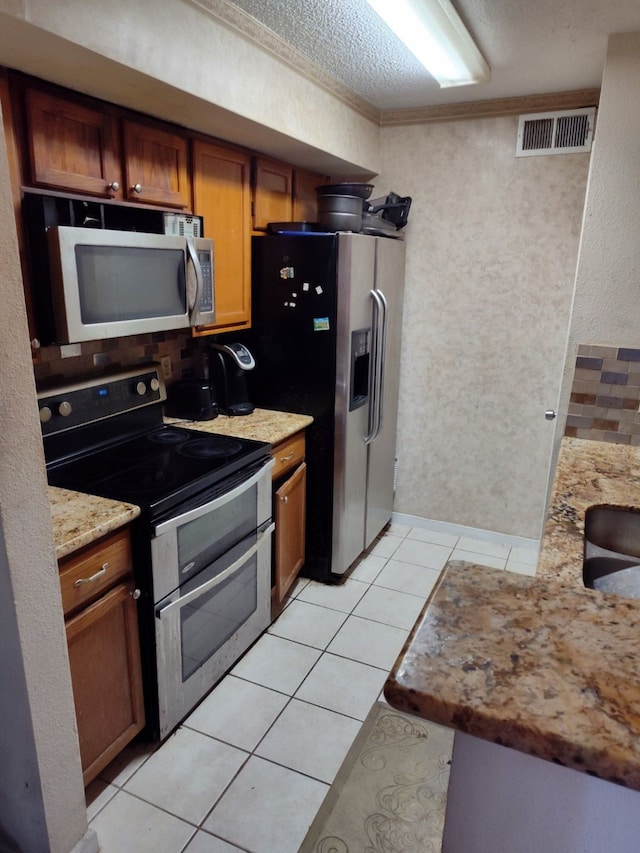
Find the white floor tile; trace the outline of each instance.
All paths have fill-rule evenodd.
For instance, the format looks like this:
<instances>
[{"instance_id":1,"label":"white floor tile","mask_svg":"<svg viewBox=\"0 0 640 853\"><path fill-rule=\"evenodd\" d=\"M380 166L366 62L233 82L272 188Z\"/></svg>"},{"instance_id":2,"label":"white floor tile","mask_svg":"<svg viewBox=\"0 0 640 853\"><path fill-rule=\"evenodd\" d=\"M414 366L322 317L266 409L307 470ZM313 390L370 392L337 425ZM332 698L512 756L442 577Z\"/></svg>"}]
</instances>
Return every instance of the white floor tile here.
<instances>
[{"instance_id":1,"label":"white floor tile","mask_svg":"<svg viewBox=\"0 0 640 853\"><path fill-rule=\"evenodd\" d=\"M367 584L348 578L344 583L337 585L330 585L314 581L310 582L298 596L297 600L333 609L349 614L367 590Z\"/></svg>"},{"instance_id":2,"label":"white floor tile","mask_svg":"<svg viewBox=\"0 0 640 853\"><path fill-rule=\"evenodd\" d=\"M91 828L96 831L100 846L100 853L175 853L182 850L195 831L195 827L123 791L119 791L91 823Z\"/></svg>"},{"instance_id":3,"label":"white floor tile","mask_svg":"<svg viewBox=\"0 0 640 853\"><path fill-rule=\"evenodd\" d=\"M184 853L237 853L243 853L242 849L213 836L206 832L199 830L184 850Z\"/></svg>"},{"instance_id":4,"label":"white floor tile","mask_svg":"<svg viewBox=\"0 0 640 853\"><path fill-rule=\"evenodd\" d=\"M259 742L289 701L289 697L254 683L229 675L221 681L214 690L185 721L184 725L232 745L251 752Z\"/></svg>"},{"instance_id":5,"label":"white floor tile","mask_svg":"<svg viewBox=\"0 0 640 853\"><path fill-rule=\"evenodd\" d=\"M269 628L269 633L287 639L321 649L325 649L328 644L335 635L345 620L346 614L340 611L308 603L302 600L294 600Z\"/></svg>"},{"instance_id":6,"label":"white floor tile","mask_svg":"<svg viewBox=\"0 0 640 853\"><path fill-rule=\"evenodd\" d=\"M247 753L189 729L181 728L163 744L161 749L148 760L126 784L125 790L183 819L196 824L200 823L214 803L247 759Z\"/></svg>"},{"instance_id":7,"label":"white floor tile","mask_svg":"<svg viewBox=\"0 0 640 853\"><path fill-rule=\"evenodd\" d=\"M323 708L293 698L256 750L257 755L327 783L331 784L360 728L358 721Z\"/></svg>"},{"instance_id":8,"label":"white floor tile","mask_svg":"<svg viewBox=\"0 0 640 853\"><path fill-rule=\"evenodd\" d=\"M328 647L328 652L379 668L387 672L391 669L407 638L408 631L351 615L347 620Z\"/></svg>"},{"instance_id":9,"label":"white floor tile","mask_svg":"<svg viewBox=\"0 0 640 853\"><path fill-rule=\"evenodd\" d=\"M387 533L374 542L369 549L369 553L388 558L392 556L399 545L404 541L403 537Z\"/></svg>"},{"instance_id":10,"label":"white floor tile","mask_svg":"<svg viewBox=\"0 0 640 853\"><path fill-rule=\"evenodd\" d=\"M518 574L530 576L535 576L536 572L536 566L531 564L514 561L510 558L507 561L505 568L508 571L514 572Z\"/></svg>"},{"instance_id":11,"label":"white floor tile","mask_svg":"<svg viewBox=\"0 0 640 853\"><path fill-rule=\"evenodd\" d=\"M353 615L359 616L409 631L415 623L425 603L427 596L420 597L389 589L375 585L371 586L354 611Z\"/></svg>"},{"instance_id":12,"label":"white floor tile","mask_svg":"<svg viewBox=\"0 0 640 853\"><path fill-rule=\"evenodd\" d=\"M432 569L441 570L447 562L453 548L449 546L434 544L413 539L406 539L395 551L393 557L395 561L410 563Z\"/></svg>"},{"instance_id":13,"label":"white floor tile","mask_svg":"<svg viewBox=\"0 0 640 853\"><path fill-rule=\"evenodd\" d=\"M383 685L387 675L385 671L360 663L325 653L296 693L297 698L360 720L364 720Z\"/></svg>"},{"instance_id":14,"label":"white floor tile","mask_svg":"<svg viewBox=\"0 0 640 853\"><path fill-rule=\"evenodd\" d=\"M391 559L375 580L375 585L422 597L427 598L441 574L441 570L432 569L401 562Z\"/></svg>"},{"instance_id":15,"label":"white floor tile","mask_svg":"<svg viewBox=\"0 0 640 853\"><path fill-rule=\"evenodd\" d=\"M358 562L354 569L350 572L350 578L368 583L372 582L382 569L386 563L388 558L380 556L374 554L366 553Z\"/></svg>"},{"instance_id":16,"label":"white floor tile","mask_svg":"<svg viewBox=\"0 0 640 853\"><path fill-rule=\"evenodd\" d=\"M480 552L476 553L455 548L450 559L453 560L465 561L492 568L500 569L504 569L506 564L506 558L494 556Z\"/></svg>"},{"instance_id":17,"label":"white floor tile","mask_svg":"<svg viewBox=\"0 0 640 853\"><path fill-rule=\"evenodd\" d=\"M295 691L321 655L321 651L267 633L262 636L249 652L236 665L232 671L234 675L291 696Z\"/></svg>"},{"instance_id":18,"label":"white floor tile","mask_svg":"<svg viewBox=\"0 0 640 853\"><path fill-rule=\"evenodd\" d=\"M433 530L427 527L412 527L406 538L445 546L452 548L457 544L459 537L454 534Z\"/></svg>"},{"instance_id":19,"label":"white floor tile","mask_svg":"<svg viewBox=\"0 0 640 853\"><path fill-rule=\"evenodd\" d=\"M482 554L506 559L509 556L510 546L503 543L473 538L467 537L460 537L456 547L457 550L468 551L477 554Z\"/></svg>"},{"instance_id":20,"label":"white floor tile","mask_svg":"<svg viewBox=\"0 0 640 853\"><path fill-rule=\"evenodd\" d=\"M230 842L255 853L293 853L297 851L328 789L327 785L255 756L249 760L205 822L203 827Z\"/></svg>"},{"instance_id":21,"label":"white floor tile","mask_svg":"<svg viewBox=\"0 0 640 853\"><path fill-rule=\"evenodd\" d=\"M404 537L409 533L411 529L410 525L392 521L389 525L384 534L384 535L389 534Z\"/></svg>"},{"instance_id":22,"label":"white floor tile","mask_svg":"<svg viewBox=\"0 0 640 853\"><path fill-rule=\"evenodd\" d=\"M310 580L307 578L298 577L288 592L288 598L293 599L307 586Z\"/></svg>"},{"instance_id":23,"label":"white floor tile","mask_svg":"<svg viewBox=\"0 0 640 853\"><path fill-rule=\"evenodd\" d=\"M530 564L535 566L537 564L539 553L539 547L535 546L530 548L522 547L512 547L509 554L509 560L513 560L517 562Z\"/></svg>"},{"instance_id":24,"label":"white floor tile","mask_svg":"<svg viewBox=\"0 0 640 853\"><path fill-rule=\"evenodd\" d=\"M127 781L158 748L157 743L135 742L128 745L100 774L100 778L120 787Z\"/></svg>"},{"instance_id":25,"label":"white floor tile","mask_svg":"<svg viewBox=\"0 0 640 853\"><path fill-rule=\"evenodd\" d=\"M85 790L85 795L87 806L87 820L90 822L118 791L118 788L97 777Z\"/></svg>"}]
</instances>

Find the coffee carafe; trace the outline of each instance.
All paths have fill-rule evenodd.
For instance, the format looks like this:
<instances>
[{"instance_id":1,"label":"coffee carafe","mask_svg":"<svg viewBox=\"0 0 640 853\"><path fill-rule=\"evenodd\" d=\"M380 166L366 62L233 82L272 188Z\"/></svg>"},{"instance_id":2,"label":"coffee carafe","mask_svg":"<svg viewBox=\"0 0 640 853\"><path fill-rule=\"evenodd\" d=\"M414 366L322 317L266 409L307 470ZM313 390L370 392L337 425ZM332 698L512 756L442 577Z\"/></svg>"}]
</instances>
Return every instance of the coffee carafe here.
<instances>
[{"instance_id":1,"label":"coffee carafe","mask_svg":"<svg viewBox=\"0 0 640 853\"><path fill-rule=\"evenodd\" d=\"M211 344L210 362L210 378L213 383L217 393L218 406L226 415L249 415L255 410L248 397L246 377L246 373L255 367L255 361L251 353L245 345L237 342L224 344Z\"/></svg>"}]
</instances>

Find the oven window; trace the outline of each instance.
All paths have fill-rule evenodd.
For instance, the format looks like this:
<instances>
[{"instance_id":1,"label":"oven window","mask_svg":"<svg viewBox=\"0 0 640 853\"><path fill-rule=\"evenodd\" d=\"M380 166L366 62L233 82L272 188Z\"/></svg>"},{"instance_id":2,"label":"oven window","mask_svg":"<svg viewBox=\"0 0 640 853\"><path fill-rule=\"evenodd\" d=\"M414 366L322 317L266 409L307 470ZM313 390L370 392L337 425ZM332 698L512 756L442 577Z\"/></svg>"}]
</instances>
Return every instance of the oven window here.
<instances>
[{"instance_id":1,"label":"oven window","mask_svg":"<svg viewBox=\"0 0 640 853\"><path fill-rule=\"evenodd\" d=\"M218 559L241 541L254 533L257 527L257 485L241 494L230 502L179 527L177 533L179 576L181 585Z\"/></svg>"},{"instance_id":2,"label":"oven window","mask_svg":"<svg viewBox=\"0 0 640 853\"><path fill-rule=\"evenodd\" d=\"M243 625L257 609L257 556L253 555L247 563L209 592L180 609L181 635L182 681L184 682L222 646L229 637Z\"/></svg>"}]
</instances>

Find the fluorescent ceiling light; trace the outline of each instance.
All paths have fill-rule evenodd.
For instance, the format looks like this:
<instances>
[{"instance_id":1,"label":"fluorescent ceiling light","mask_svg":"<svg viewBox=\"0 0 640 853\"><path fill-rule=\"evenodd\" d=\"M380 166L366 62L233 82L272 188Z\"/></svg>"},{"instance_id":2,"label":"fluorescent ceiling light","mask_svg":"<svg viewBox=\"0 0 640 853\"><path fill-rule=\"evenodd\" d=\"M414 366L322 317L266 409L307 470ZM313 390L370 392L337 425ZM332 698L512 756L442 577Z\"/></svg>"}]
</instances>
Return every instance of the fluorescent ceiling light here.
<instances>
[{"instance_id":1,"label":"fluorescent ceiling light","mask_svg":"<svg viewBox=\"0 0 640 853\"><path fill-rule=\"evenodd\" d=\"M459 16L449 0L366 0L369 4L432 75L443 88L489 81L490 70Z\"/></svg>"}]
</instances>

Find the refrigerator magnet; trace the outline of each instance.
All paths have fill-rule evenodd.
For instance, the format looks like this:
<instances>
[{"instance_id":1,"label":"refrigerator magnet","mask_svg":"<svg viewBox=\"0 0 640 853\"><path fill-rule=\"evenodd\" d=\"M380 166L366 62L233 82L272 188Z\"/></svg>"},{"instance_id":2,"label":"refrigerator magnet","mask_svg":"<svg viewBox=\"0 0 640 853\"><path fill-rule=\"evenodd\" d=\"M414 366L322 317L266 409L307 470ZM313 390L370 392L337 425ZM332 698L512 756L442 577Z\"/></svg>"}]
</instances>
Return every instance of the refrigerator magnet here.
<instances>
[{"instance_id":1,"label":"refrigerator magnet","mask_svg":"<svg viewBox=\"0 0 640 853\"><path fill-rule=\"evenodd\" d=\"M329 331L330 326L329 323L329 317L323 317L319 318L313 318L313 325L314 331Z\"/></svg>"}]
</instances>

